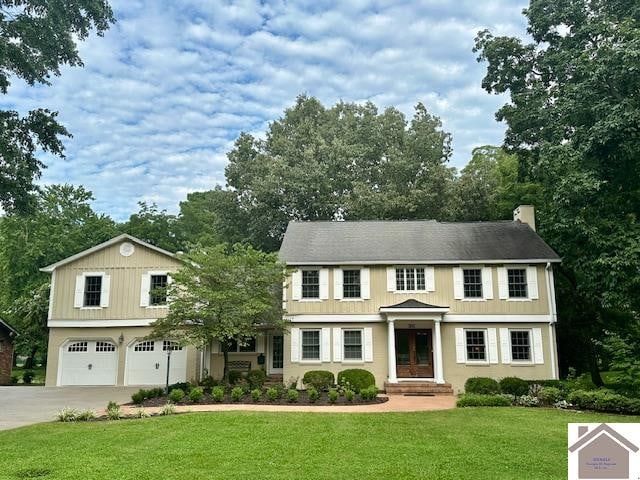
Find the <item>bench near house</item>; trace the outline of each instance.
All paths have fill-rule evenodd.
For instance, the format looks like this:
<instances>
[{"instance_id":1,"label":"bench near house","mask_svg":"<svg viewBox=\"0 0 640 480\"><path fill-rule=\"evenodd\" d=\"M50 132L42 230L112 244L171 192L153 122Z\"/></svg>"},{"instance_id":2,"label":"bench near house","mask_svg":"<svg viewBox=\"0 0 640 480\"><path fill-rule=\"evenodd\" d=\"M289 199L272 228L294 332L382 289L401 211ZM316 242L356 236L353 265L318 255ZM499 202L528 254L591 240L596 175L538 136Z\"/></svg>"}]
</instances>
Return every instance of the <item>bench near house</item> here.
<instances>
[{"instance_id":1,"label":"bench near house","mask_svg":"<svg viewBox=\"0 0 640 480\"><path fill-rule=\"evenodd\" d=\"M244 346L232 346L229 361L243 369L264 367L269 375L301 378L308 369L339 371L348 368L362 368L373 372L378 386L391 392L408 391L447 393L461 389L468 376L517 377L532 379L558 378L555 332L556 316L552 265L561 260L535 232L533 207L521 206L514 213L515 221L458 223L416 221L290 222L279 254L289 273L282 296L289 327L286 332L266 331ZM53 274L49 318L50 334L46 385L144 385L163 384L166 373L167 350L171 350L171 381L193 380L207 374L221 378L224 358L216 342L202 350L179 346L170 339L146 340L152 322L168 313L167 299L152 295L154 287L166 285L181 262L172 254L125 234L42 269Z\"/></svg>"}]
</instances>

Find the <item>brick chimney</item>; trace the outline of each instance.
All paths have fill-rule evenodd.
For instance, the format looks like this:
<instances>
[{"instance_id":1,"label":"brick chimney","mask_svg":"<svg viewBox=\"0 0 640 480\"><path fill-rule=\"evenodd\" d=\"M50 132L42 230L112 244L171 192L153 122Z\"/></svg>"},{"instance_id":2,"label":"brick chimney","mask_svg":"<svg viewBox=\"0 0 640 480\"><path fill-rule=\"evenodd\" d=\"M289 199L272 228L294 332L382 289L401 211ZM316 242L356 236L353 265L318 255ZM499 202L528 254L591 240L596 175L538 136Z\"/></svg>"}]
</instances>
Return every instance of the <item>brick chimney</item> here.
<instances>
[{"instance_id":1,"label":"brick chimney","mask_svg":"<svg viewBox=\"0 0 640 480\"><path fill-rule=\"evenodd\" d=\"M514 221L519 221L522 223L528 224L532 230L536 231L535 216L535 211L533 205L520 205L513 211L513 215Z\"/></svg>"}]
</instances>

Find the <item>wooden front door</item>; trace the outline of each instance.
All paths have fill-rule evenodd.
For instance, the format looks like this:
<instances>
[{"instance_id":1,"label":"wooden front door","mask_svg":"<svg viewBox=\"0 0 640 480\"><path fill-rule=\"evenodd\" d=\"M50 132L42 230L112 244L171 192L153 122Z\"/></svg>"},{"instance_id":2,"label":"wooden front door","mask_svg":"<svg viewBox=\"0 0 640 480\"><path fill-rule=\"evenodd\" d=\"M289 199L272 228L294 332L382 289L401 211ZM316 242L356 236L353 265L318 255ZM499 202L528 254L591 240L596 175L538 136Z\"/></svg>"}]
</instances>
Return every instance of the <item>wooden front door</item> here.
<instances>
[{"instance_id":1,"label":"wooden front door","mask_svg":"<svg viewBox=\"0 0 640 480\"><path fill-rule=\"evenodd\" d=\"M432 330L428 329L397 329L395 333L396 357L396 372L398 377L416 377L433 378L433 372Z\"/></svg>"}]
</instances>

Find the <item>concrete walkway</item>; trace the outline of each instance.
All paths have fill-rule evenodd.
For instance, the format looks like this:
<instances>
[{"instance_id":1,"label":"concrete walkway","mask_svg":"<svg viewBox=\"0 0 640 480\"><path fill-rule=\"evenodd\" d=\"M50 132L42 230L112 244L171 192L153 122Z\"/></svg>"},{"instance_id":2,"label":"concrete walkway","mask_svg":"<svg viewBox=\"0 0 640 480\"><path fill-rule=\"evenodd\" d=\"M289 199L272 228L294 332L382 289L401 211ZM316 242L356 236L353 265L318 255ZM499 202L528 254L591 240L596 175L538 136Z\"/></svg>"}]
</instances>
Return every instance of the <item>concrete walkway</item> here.
<instances>
[{"instance_id":1,"label":"concrete walkway","mask_svg":"<svg viewBox=\"0 0 640 480\"><path fill-rule=\"evenodd\" d=\"M107 403L111 400L122 403L131 401L131 394L137 391L140 387L46 387L24 386L9 386L0 388L0 430L8 429L41 422L53 421L57 412L66 407L100 410L106 408Z\"/></svg>"},{"instance_id":2,"label":"concrete walkway","mask_svg":"<svg viewBox=\"0 0 640 480\"><path fill-rule=\"evenodd\" d=\"M435 396L431 397L419 396L390 395L388 402L369 405L358 405L348 406L344 405L328 406L292 405L272 405L263 403L257 404L221 404L176 406L177 412L202 412L225 411L258 411L281 412L305 412L328 413L370 413L393 412L413 412L439 410L455 408L456 402L456 396ZM161 407L148 407L144 410L151 414L159 411ZM137 407L123 407L123 412L128 413L136 412Z\"/></svg>"}]
</instances>

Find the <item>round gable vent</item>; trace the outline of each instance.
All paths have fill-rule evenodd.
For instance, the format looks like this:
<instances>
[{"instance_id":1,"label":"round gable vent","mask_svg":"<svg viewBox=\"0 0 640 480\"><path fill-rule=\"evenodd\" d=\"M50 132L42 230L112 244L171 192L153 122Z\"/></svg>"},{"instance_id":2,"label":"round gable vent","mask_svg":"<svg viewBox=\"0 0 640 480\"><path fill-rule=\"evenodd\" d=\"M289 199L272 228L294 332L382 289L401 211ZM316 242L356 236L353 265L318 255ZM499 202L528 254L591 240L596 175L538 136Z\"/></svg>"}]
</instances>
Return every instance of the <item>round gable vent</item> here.
<instances>
[{"instance_id":1,"label":"round gable vent","mask_svg":"<svg viewBox=\"0 0 640 480\"><path fill-rule=\"evenodd\" d=\"M133 244L128 242L125 242L120 245L120 249L119 250L121 255L125 257L129 257L133 254L135 249Z\"/></svg>"}]
</instances>

